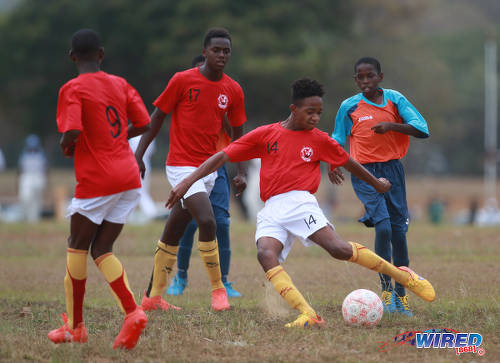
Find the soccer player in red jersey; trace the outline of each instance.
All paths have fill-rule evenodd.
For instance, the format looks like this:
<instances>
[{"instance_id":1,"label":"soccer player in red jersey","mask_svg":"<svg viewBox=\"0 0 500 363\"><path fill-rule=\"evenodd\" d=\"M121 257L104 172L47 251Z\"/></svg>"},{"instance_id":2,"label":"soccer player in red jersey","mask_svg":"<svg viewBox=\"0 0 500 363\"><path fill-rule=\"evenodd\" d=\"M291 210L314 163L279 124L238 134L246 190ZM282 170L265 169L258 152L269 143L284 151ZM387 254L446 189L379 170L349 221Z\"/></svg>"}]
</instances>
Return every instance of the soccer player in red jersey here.
<instances>
[{"instance_id":1,"label":"soccer player in red jersey","mask_svg":"<svg viewBox=\"0 0 500 363\"><path fill-rule=\"evenodd\" d=\"M375 227L375 252L380 256L398 266L409 266L409 259L406 235L409 224L409 218L407 205L404 168L400 161L408 152L410 135L417 138L428 138L429 132L426 121L418 111L399 91L378 87L384 78L379 61L371 57L365 57L358 60L354 66L355 75L354 79L361 92L343 101L335 118L335 127L332 137L343 146L350 137L350 155L376 176L387 178L392 184L391 191L382 194L378 193L369 185L355 176L351 176L352 186L358 197L365 207L366 213L359 221L370 227ZM404 287L396 281L393 289L390 276L380 274L384 311L391 313L396 312L409 316L413 316Z\"/></svg>"},{"instance_id":2,"label":"soccer player in red jersey","mask_svg":"<svg viewBox=\"0 0 500 363\"><path fill-rule=\"evenodd\" d=\"M73 158L77 183L74 197L68 209L71 218L70 235L68 243L65 285L67 315L63 314L64 326L49 332L48 338L55 343L77 342L82 343L87 341L87 334L83 320L83 304L85 289L87 256L89 251L97 266L104 276L125 316L123 326L112 347L130 349L135 346L148 321L142 307L136 305L124 268L112 252L113 244L120 233L128 216L135 207L139 199L141 183L139 169L127 139L141 134L149 129L150 119L140 95L125 79L100 71L100 65L104 55L99 35L91 29L81 29L73 35L70 57L76 64L79 75L62 86L59 93L57 112L58 130L63 133L60 144L64 155Z\"/></svg>"},{"instance_id":3,"label":"soccer player in red jersey","mask_svg":"<svg viewBox=\"0 0 500 363\"><path fill-rule=\"evenodd\" d=\"M208 31L204 39L203 54L206 59L202 66L176 73L171 79L163 92L154 103L156 107L153 113L151 130L143 135L135 154L140 168L144 170L142 157L147 147L157 134L162 125L167 114L172 113L169 153L166 162L166 175L173 188L208 158L215 154L223 117L226 113L232 129L233 140L241 137L246 119L243 93L240 85L223 72L231 54L231 38L226 29L215 28ZM215 171L196 183L189 189L182 200L174 206L167 220L154 257L154 267L149 286L142 301L143 310L169 310L172 306L161 297L168 283L168 278L176 261L179 242L190 220L194 217L199 227L199 249L212 285L212 309L217 311L230 309L226 290L221 279L218 247L216 239L216 224L209 197L217 175ZM242 168L239 168L239 173L233 180L237 189L241 191L247 184Z\"/></svg>"},{"instance_id":4,"label":"soccer player in red jersey","mask_svg":"<svg viewBox=\"0 0 500 363\"><path fill-rule=\"evenodd\" d=\"M320 209L314 195L321 180L320 161L329 162L331 169L342 165L352 173L372 186L380 193L388 191L392 185L384 178L376 178L360 164L351 158L336 141L330 138L328 134L316 129L322 110L323 88L318 82L308 79L301 79L293 83L291 113L286 120L257 128L231 144L222 151L211 157L172 190L167 203L168 207L173 206L197 180L212 172L227 161L237 162L257 158L261 159L260 187L261 197L266 204L257 217L256 241L258 250L258 259L268 278L276 290L287 302L290 306L300 311L298 318L285 326L289 327L302 327L324 323L294 285L290 277L280 264L285 260L292 246L293 241L297 236L306 246L312 242L324 248L332 257L357 263L367 268L390 275L396 280L427 301L433 301L435 297L434 289L429 282L407 268L400 269L386 261L359 243L345 241L337 234Z\"/></svg>"},{"instance_id":5,"label":"soccer player in red jersey","mask_svg":"<svg viewBox=\"0 0 500 363\"><path fill-rule=\"evenodd\" d=\"M230 247L230 235L229 231L230 219L229 209L230 197L230 183L226 168L227 167L223 166L217 171L217 177L209 197L213 209L216 222L216 235L219 253L221 278L229 298L243 296L232 285L234 283L227 280L229 272L231 252ZM177 273L172 280L170 285L167 290L167 294L172 295L182 295L184 290L187 286L189 265L193 244L194 235L197 229L196 221L192 220L188 225L183 236L180 240L177 256ZM216 151L219 151L231 143L231 127L226 115L223 116L223 126L220 131ZM205 62L205 56L199 55L192 60L192 67L201 67Z\"/></svg>"}]
</instances>

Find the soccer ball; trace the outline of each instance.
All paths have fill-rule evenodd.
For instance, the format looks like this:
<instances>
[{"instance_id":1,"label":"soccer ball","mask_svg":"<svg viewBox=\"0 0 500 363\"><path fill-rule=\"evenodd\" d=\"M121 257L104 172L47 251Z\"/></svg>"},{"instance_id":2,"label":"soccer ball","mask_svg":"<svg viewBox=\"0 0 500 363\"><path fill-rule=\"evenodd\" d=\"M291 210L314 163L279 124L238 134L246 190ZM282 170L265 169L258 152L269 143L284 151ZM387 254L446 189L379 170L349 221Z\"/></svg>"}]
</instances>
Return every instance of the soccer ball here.
<instances>
[{"instance_id":1,"label":"soccer ball","mask_svg":"<svg viewBox=\"0 0 500 363\"><path fill-rule=\"evenodd\" d=\"M359 289L353 291L347 295L342 304L342 312L344 319L348 325L355 326L373 327L381 320L383 313L383 305L381 300L377 294L369 290L363 289Z\"/></svg>"}]
</instances>

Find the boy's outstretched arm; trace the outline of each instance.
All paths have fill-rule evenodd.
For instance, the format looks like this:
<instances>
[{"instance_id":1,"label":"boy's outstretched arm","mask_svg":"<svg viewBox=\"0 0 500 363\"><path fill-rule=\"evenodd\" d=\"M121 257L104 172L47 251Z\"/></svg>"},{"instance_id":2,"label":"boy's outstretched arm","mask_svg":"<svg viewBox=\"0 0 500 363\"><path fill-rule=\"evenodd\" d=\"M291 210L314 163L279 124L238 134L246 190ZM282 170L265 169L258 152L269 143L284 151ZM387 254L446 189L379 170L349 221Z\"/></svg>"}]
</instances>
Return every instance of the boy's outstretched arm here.
<instances>
[{"instance_id":1,"label":"boy's outstretched arm","mask_svg":"<svg viewBox=\"0 0 500 363\"><path fill-rule=\"evenodd\" d=\"M359 163L350 157L349 157L348 161L343 165L344 168L357 177L362 180L366 182L375 188L377 192L382 193L388 192L391 187L391 183L387 179L383 178L377 178Z\"/></svg>"},{"instance_id":2,"label":"boy's outstretched arm","mask_svg":"<svg viewBox=\"0 0 500 363\"><path fill-rule=\"evenodd\" d=\"M417 129L409 124L402 124L390 122L381 122L371 128L374 132L379 134L383 134L389 131L393 131L401 133L412 136L418 138L427 138L429 135Z\"/></svg>"},{"instance_id":3,"label":"boy's outstretched arm","mask_svg":"<svg viewBox=\"0 0 500 363\"><path fill-rule=\"evenodd\" d=\"M246 189L247 183L246 184L247 171L248 167L247 166L247 162L238 162L237 165L237 170L238 170L237 174L233 179L233 183L237 191L236 196L240 196L242 192ZM233 142L243 136L243 125L235 127L232 126L231 129L232 140Z\"/></svg>"},{"instance_id":4,"label":"boy's outstretched arm","mask_svg":"<svg viewBox=\"0 0 500 363\"><path fill-rule=\"evenodd\" d=\"M329 178L332 184L340 185L345 181L345 177L340 167L334 168L333 169L331 165L328 174Z\"/></svg>"},{"instance_id":5,"label":"boy's outstretched arm","mask_svg":"<svg viewBox=\"0 0 500 363\"><path fill-rule=\"evenodd\" d=\"M204 177L220 168L225 162L229 161L229 157L223 150L213 155L202 164L194 171L173 188L165 205L169 209L173 207L184 195L194 182Z\"/></svg>"},{"instance_id":6,"label":"boy's outstretched arm","mask_svg":"<svg viewBox=\"0 0 500 363\"><path fill-rule=\"evenodd\" d=\"M138 128L132 125L133 124L129 125L128 130L127 137L128 139L141 135L150 130L150 123L146 125Z\"/></svg>"},{"instance_id":7,"label":"boy's outstretched arm","mask_svg":"<svg viewBox=\"0 0 500 363\"><path fill-rule=\"evenodd\" d=\"M145 170L145 166L143 161L143 157L146 150L152 141L158 133L165 119L166 114L157 107L153 112L151 116L151 121L149 129L143 133L138 146L136 150L135 155L139 167L140 173L142 178L144 178Z\"/></svg>"}]
</instances>

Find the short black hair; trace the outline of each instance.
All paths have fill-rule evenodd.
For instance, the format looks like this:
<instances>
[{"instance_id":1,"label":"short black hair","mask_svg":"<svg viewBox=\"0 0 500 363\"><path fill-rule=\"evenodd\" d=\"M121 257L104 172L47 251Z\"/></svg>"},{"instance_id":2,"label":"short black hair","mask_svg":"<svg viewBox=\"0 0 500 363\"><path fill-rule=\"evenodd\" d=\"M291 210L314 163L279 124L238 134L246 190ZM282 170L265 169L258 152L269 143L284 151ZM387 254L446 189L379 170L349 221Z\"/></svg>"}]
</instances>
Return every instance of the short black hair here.
<instances>
[{"instance_id":1,"label":"short black hair","mask_svg":"<svg viewBox=\"0 0 500 363\"><path fill-rule=\"evenodd\" d=\"M101 39L98 33L91 29L81 29L74 33L72 37L72 50L75 55L81 58L87 58L95 55L99 50L102 46L101 43Z\"/></svg>"},{"instance_id":2,"label":"short black hair","mask_svg":"<svg viewBox=\"0 0 500 363\"><path fill-rule=\"evenodd\" d=\"M372 57L362 57L355 63L354 67L354 71L356 74L357 68L360 64L368 64L373 65L376 69L378 73L381 73L381 67L380 62L376 59Z\"/></svg>"},{"instance_id":3,"label":"short black hair","mask_svg":"<svg viewBox=\"0 0 500 363\"><path fill-rule=\"evenodd\" d=\"M194 67L199 63L204 63L205 61L205 57L203 55L199 55L195 57L192 60L192 67Z\"/></svg>"},{"instance_id":4,"label":"short black hair","mask_svg":"<svg viewBox=\"0 0 500 363\"><path fill-rule=\"evenodd\" d=\"M205 35L203 45L205 49L208 45L209 45L212 38L224 38L228 39L232 44L231 37L228 31L224 28L223 28L217 27L219 28L213 28L209 29Z\"/></svg>"},{"instance_id":5,"label":"short black hair","mask_svg":"<svg viewBox=\"0 0 500 363\"><path fill-rule=\"evenodd\" d=\"M293 82L292 87L292 103L296 105L299 101L308 97L317 96L322 97L324 94L323 85L316 81L317 80L312 80L308 78L303 78L297 80Z\"/></svg>"}]
</instances>

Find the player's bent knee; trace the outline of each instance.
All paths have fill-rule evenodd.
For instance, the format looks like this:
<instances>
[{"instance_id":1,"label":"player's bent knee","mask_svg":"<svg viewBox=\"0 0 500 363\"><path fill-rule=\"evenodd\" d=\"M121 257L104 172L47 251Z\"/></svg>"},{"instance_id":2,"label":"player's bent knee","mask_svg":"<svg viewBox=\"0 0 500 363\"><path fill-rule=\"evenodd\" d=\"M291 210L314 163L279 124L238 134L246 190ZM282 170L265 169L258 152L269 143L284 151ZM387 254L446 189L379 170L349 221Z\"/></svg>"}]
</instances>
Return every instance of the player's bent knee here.
<instances>
[{"instance_id":1,"label":"player's bent knee","mask_svg":"<svg viewBox=\"0 0 500 363\"><path fill-rule=\"evenodd\" d=\"M90 249L91 239L89 238L77 238L70 236L68 238L68 247L74 249L80 250L84 250L88 251L89 247Z\"/></svg>"},{"instance_id":2,"label":"player's bent knee","mask_svg":"<svg viewBox=\"0 0 500 363\"><path fill-rule=\"evenodd\" d=\"M107 253L112 252L112 247L110 246L97 246L94 244L93 244L90 250L91 257L95 260L99 257Z\"/></svg>"},{"instance_id":3,"label":"player's bent knee","mask_svg":"<svg viewBox=\"0 0 500 363\"><path fill-rule=\"evenodd\" d=\"M257 258L262 267L267 271L268 269L273 267L277 265L278 263L278 257L273 249L259 248L257 254Z\"/></svg>"},{"instance_id":4,"label":"player's bent knee","mask_svg":"<svg viewBox=\"0 0 500 363\"><path fill-rule=\"evenodd\" d=\"M265 260L266 258L266 251L261 249L258 249L257 253L257 257L258 261L262 264L262 260Z\"/></svg>"},{"instance_id":5,"label":"player's bent knee","mask_svg":"<svg viewBox=\"0 0 500 363\"><path fill-rule=\"evenodd\" d=\"M215 235L216 231L216 223L214 219L209 217L203 217L198 219L197 222L199 227L200 233Z\"/></svg>"}]
</instances>

